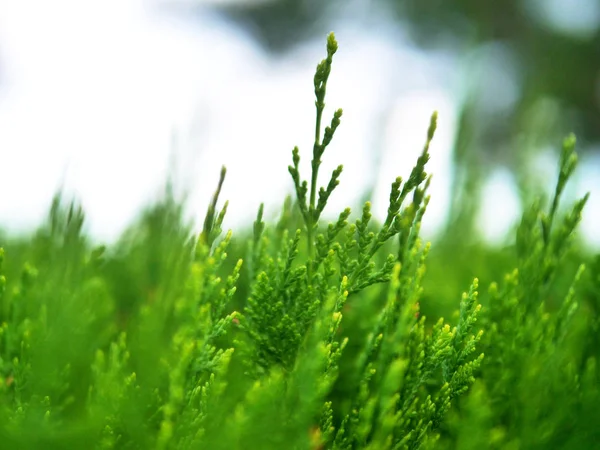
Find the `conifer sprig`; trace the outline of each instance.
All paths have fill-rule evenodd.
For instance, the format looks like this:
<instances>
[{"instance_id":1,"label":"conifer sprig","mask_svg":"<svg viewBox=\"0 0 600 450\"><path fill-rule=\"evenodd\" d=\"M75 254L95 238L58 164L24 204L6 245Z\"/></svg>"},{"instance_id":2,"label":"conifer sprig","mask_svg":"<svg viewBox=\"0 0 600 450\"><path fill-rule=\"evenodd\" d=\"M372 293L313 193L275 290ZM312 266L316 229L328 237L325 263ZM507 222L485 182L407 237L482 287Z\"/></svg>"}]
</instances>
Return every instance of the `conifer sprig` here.
<instances>
[{"instance_id":1,"label":"conifer sprig","mask_svg":"<svg viewBox=\"0 0 600 450\"><path fill-rule=\"evenodd\" d=\"M552 225L554 219L557 211L561 196L568 181L577 166L577 156L575 152L575 148L576 140L575 136L572 134L564 139L559 163L560 169L550 210L547 216L543 216L542 221L542 226L544 241L547 245L549 242Z\"/></svg>"},{"instance_id":2,"label":"conifer sprig","mask_svg":"<svg viewBox=\"0 0 600 450\"><path fill-rule=\"evenodd\" d=\"M495 405L488 413L488 423L501 424L511 430L511 439L525 447L540 446L561 441L563 437L560 428L572 425L569 419L561 417L578 411L588 403L581 395L583 387L577 374L571 368L584 363L578 358L586 358L574 341L581 320L576 318L580 303L577 299L577 288L584 272L585 265L580 264L565 293L558 292L555 283L564 269L565 257L589 194L577 200L560 222L558 216L559 204L566 185L576 168L575 138L571 134L563 141L558 178L549 210L544 212L541 200L536 200L524 213L516 235L517 268L505 277L502 287L492 283L489 293L489 307L484 315L484 322L489 331L483 339L487 362L483 367L483 378L490 405ZM568 412L549 412L553 401L561 402ZM528 432L532 426L547 430L544 437L535 437ZM566 444L565 448L577 444Z\"/></svg>"},{"instance_id":3,"label":"conifer sprig","mask_svg":"<svg viewBox=\"0 0 600 450\"><path fill-rule=\"evenodd\" d=\"M517 232L516 241L517 254L520 260L519 275L524 291L524 302L532 309L539 303L544 291L548 289L557 272L557 269L567 250L575 229L580 222L583 209L589 197L589 192L574 203L570 212L565 216L560 224L556 226L557 214L561 196L568 181L577 166L577 156L575 152L575 137L571 135L563 141L560 162L560 170L551 205L548 212L543 212L541 200L536 200L530 208L524 213Z\"/></svg>"},{"instance_id":4,"label":"conifer sprig","mask_svg":"<svg viewBox=\"0 0 600 450\"><path fill-rule=\"evenodd\" d=\"M344 168L341 164L333 171L327 187L318 189L318 174L324 152L327 147L331 142L337 128L340 124L343 111L339 109L335 111L330 125L325 128L323 139L321 137L322 117L325 106L325 98L328 79L331 71L333 56L339 48L334 34L330 33L327 40L327 57L318 64L314 78L314 90L316 99L315 103L316 109L315 137L313 147L313 157L311 163L311 172L310 193L307 181L300 181L299 164L300 159L298 146L293 149L293 165L288 168L294 182L299 206L306 226L309 258L312 258L314 245L313 238L314 231L318 224L319 219L333 190L339 185L339 178ZM319 195L317 200L317 189Z\"/></svg>"},{"instance_id":5,"label":"conifer sprig","mask_svg":"<svg viewBox=\"0 0 600 450\"><path fill-rule=\"evenodd\" d=\"M200 244L206 246L209 250L214 242L214 241L220 234L222 232L221 227L228 206L228 202L225 203L222 209L215 218L217 205L218 200L226 174L226 168L224 165L221 170L218 185L216 190L209 205L205 218L202 232L200 235L199 240Z\"/></svg>"}]
</instances>

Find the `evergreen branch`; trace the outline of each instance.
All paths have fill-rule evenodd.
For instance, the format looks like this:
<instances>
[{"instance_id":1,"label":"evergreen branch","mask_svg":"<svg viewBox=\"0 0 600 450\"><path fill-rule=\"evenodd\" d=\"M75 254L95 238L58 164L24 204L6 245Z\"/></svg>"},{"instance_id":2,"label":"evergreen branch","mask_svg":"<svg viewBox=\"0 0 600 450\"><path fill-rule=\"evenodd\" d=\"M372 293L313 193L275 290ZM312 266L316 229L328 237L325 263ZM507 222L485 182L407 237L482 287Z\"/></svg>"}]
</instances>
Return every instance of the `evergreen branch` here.
<instances>
[{"instance_id":1,"label":"evergreen branch","mask_svg":"<svg viewBox=\"0 0 600 450\"><path fill-rule=\"evenodd\" d=\"M212 200L208 207L204 222L203 229L200 235L199 241L200 245L204 245L210 249L214 241L220 232L220 228L227 208L227 202L215 221L216 207L226 173L226 169L224 165L221 170L217 189L213 195Z\"/></svg>"}]
</instances>

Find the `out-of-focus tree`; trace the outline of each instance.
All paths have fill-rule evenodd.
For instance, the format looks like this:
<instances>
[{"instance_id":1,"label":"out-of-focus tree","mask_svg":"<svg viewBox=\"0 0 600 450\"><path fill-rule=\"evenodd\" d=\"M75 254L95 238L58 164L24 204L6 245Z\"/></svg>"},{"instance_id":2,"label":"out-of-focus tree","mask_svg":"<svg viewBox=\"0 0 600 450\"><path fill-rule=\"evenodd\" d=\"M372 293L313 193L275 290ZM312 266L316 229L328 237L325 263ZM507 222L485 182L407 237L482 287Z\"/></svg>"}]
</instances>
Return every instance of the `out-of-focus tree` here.
<instances>
[{"instance_id":1,"label":"out-of-focus tree","mask_svg":"<svg viewBox=\"0 0 600 450\"><path fill-rule=\"evenodd\" d=\"M543 97L555 99L576 118L578 131L591 140L600 142L600 2L592 0L562 3L563 15L572 15L572 8L587 7L592 17L583 24L574 23L569 27L560 27L548 17L550 6L544 2L529 0L507 0L500 2L484 2L477 0L411 0L401 1L395 0L334 2L324 2L320 0L275 0L258 2L224 2L222 12L246 27L272 52L284 51L328 27L325 18L339 10L362 3L376 5L385 3L390 13L394 14L399 26L408 29L416 42L425 49L453 46L458 50L467 50L494 43L506 49L509 56L519 63L521 97L515 106L516 132L520 129L519 118L534 102Z\"/></svg>"}]
</instances>

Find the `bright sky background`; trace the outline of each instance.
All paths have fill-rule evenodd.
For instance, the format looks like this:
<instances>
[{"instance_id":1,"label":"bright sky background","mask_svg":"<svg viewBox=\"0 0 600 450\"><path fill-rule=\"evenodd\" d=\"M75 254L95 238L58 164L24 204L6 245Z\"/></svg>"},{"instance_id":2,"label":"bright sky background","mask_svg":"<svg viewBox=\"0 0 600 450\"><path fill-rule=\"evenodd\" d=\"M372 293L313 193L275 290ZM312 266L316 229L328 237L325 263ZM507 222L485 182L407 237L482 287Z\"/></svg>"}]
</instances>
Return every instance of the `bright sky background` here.
<instances>
[{"instance_id":1,"label":"bright sky background","mask_svg":"<svg viewBox=\"0 0 600 450\"><path fill-rule=\"evenodd\" d=\"M316 63L325 56L325 36L320 36L285 58L273 59L254 44L251 38L208 12L192 21L160 14L141 0L0 0L0 223L12 231L32 228L44 218L55 190L61 185L82 200L91 234L101 240L112 240L162 188L174 155L177 180L191 185L190 211L200 220L215 187L220 167L225 164L229 171L221 198L231 200L226 225L234 229L252 220L261 201L267 204L267 212L274 215L292 186L287 170L293 146L299 145L307 178L314 127L314 104L312 79ZM340 45L329 84L326 119L340 106L345 110L342 125L324 159L322 185L336 164L345 164L340 187L327 209L332 217L349 204L355 206L367 185L376 183L374 209L379 218L385 214L390 184L397 175L407 176L423 145L431 111L439 110L439 129L431 150L432 196L424 231L430 235L446 216L451 178L450 155L458 105L461 99L459 62L445 54L429 59L412 47L406 38L383 23L376 32L345 17L344 22L331 24ZM506 174L501 168L489 180L481 224L490 240L502 240L520 211ZM599 229L598 201L593 197L584 225L587 236L600 246L600 237L592 230ZM600 191L598 160L585 169L578 190Z\"/></svg>"}]
</instances>

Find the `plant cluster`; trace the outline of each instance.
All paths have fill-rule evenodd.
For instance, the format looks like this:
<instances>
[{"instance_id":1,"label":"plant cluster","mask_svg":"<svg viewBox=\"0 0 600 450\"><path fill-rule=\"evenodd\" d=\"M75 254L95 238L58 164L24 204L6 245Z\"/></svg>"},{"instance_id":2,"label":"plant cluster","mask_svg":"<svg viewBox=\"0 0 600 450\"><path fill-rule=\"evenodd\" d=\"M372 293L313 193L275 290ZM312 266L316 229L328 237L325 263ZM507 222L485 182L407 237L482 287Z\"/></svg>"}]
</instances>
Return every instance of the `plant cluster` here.
<instances>
[{"instance_id":1,"label":"plant cluster","mask_svg":"<svg viewBox=\"0 0 600 450\"><path fill-rule=\"evenodd\" d=\"M222 230L227 204L219 208L219 196L226 174L224 167L200 233L195 236L171 190L110 248L94 246L83 233L84 213L74 202L66 206L57 195L46 224L31 239L6 241L0 253L0 432L3 448L134 449L274 449L591 448L599 438L600 417L595 408L600 398L597 364L600 300L600 261L593 266L587 279L582 263L563 289L569 248L587 197L577 201L563 217L558 203L576 164L573 136L564 141L557 187L547 213L539 201L525 211L516 236L516 268L480 298L478 278L454 302L456 313L450 322L439 317L428 321L420 307L427 300L426 263L431 245L420 238L420 226L429 202L427 164L438 115L433 114L422 152L407 180L398 178L391 184L388 211L382 224L373 220L369 201L355 219L347 207L332 224L322 224L321 216L340 179L344 167L336 167L325 186L319 187L319 167L342 119L342 109L335 110L331 123L322 130L326 90L337 43L332 33L327 40L327 55L315 72L316 120L310 177L305 181L300 172L300 150L294 147L290 172L297 199L287 198L277 223L266 224L261 204L251 232L238 239Z\"/></svg>"}]
</instances>

